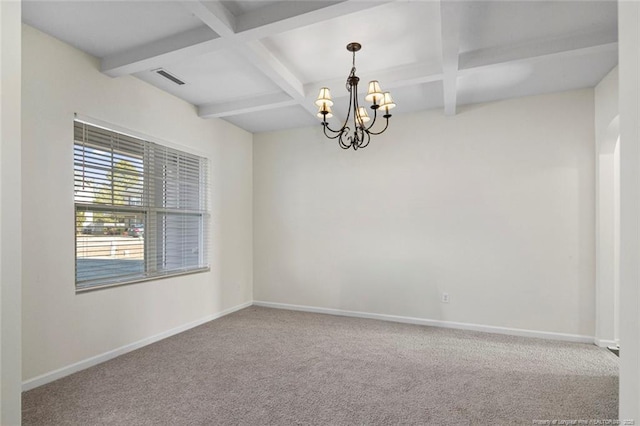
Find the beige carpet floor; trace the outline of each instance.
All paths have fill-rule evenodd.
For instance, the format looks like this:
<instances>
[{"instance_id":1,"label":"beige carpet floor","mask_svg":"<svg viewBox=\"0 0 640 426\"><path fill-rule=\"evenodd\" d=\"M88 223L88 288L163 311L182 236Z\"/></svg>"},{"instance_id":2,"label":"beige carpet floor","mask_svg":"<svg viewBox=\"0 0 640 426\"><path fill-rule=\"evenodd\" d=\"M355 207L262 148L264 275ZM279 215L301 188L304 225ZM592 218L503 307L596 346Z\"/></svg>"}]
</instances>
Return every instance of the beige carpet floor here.
<instances>
[{"instance_id":1,"label":"beige carpet floor","mask_svg":"<svg viewBox=\"0 0 640 426\"><path fill-rule=\"evenodd\" d=\"M560 342L264 308L251 307L25 393L23 397L23 425L433 425L532 425L537 420L604 420L617 418L618 392L618 359L606 350L591 345Z\"/></svg>"}]
</instances>

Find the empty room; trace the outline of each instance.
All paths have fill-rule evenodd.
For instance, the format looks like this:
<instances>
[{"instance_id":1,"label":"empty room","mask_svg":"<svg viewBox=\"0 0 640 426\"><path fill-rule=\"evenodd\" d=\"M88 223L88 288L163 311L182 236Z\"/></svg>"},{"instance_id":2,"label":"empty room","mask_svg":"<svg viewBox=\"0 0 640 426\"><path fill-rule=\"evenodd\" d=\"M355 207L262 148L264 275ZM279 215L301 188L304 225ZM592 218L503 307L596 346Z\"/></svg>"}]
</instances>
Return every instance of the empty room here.
<instances>
[{"instance_id":1,"label":"empty room","mask_svg":"<svg viewBox=\"0 0 640 426\"><path fill-rule=\"evenodd\" d=\"M425 425L638 424L640 420L640 2L628 0L520 1L393 0L61 1L1 0L0 5L0 425Z\"/></svg>"}]
</instances>

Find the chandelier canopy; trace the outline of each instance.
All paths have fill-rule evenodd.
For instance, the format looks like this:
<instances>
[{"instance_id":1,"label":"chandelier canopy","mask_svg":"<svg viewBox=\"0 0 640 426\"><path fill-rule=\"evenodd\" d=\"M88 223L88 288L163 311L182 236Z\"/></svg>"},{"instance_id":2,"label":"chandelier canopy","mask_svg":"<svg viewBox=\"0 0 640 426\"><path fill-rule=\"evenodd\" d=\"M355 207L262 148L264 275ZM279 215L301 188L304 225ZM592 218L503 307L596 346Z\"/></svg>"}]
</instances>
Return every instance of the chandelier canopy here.
<instances>
[{"instance_id":1,"label":"chandelier canopy","mask_svg":"<svg viewBox=\"0 0 640 426\"><path fill-rule=\"evenodd\" d=\"M369 82L365 101L372 103L370 107L373 111L373 120L369 116L365 107L360 106L358 98L358 88L359 78L355 74L355 53L361 49L361 44L353 42L347 45L347 50L353 54L352 68L346 82L346 88L349 93L349 104L346 118L340 129L334 130L329 127L327 120L333 116L331 109L333 105L329 88L325 87L321 88L315 103L319 108L317 116L322 119L323 130L325 135L330 139L337 139L341 148L346 149L351 148L355 150L366 147L370 141L371 135L379 135L388 128L390 115L389 111L396 106L389 92L383 92L378 81L374 80ZM378 116L378 109L382 112L385 119L384 128L377 132L371 130L375 123Z\"/></svg>"}]
</instances>

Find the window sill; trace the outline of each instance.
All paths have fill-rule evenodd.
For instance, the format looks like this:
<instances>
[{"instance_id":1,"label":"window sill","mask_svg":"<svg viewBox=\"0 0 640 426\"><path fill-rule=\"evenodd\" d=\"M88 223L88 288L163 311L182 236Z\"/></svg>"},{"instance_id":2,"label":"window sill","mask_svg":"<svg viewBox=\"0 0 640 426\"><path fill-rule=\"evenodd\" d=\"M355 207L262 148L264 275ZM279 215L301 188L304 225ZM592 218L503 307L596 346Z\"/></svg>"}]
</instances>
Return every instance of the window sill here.
<instances>
[{"instance_id":1,"label":"window sill","mask_svg":"<svg viewBox=\"0 0 640 426\"><path fill-rule=\"evenodd\" d=\"M160 274L149 276L143 276L121 280L103 281L105 282L98 283L84 287L76 287L75 292L77 294L85 293L115 287L157 280L201 273L206 272L210 272L210 267L205 267L203 268L193 269L176 272L171 272L164 274Z\"/></svg>"}]
</instances>

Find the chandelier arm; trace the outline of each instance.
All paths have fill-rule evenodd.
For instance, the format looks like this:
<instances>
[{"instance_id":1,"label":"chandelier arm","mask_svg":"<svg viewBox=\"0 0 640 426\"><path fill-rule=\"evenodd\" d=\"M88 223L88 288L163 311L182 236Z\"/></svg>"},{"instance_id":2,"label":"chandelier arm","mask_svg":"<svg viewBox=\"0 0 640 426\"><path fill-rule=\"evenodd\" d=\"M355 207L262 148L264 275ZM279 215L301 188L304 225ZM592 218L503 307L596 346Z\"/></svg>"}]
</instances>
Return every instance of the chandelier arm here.
<instances>
[{"instance_id":1,"label":"chandelier arm","mask_svg":"<svg viewBox=\"0 0 640 426\"><path fill-rule=\"evenodd\" d=\"M367 131L366 132L366 141L365 143L365 138L363 138L363 142L360 146L360 148L365 148L369 144L371 136L371 133Z\"/></svg>"},{"instance_id":2,"label":"chandelier arm","mask_svg":"<svg viewBox=\"0 0 640 426\"><path fill-rule=\"evenodd\" d=\"M345 128L344 125L341 129L337 130L334 130L330 128L328 123L326 120L326 114L323 118L323 122L322 123L324 130L325 135L329 138L332 139L336 139L334 138L338 137L339 133L343 132ZM332 137L328 135L327 136L326 130L328 130L333 133L337 135Z\"/></svg>"},{"instance_id":3,"label":"chandelier arm","mask_svg":"<svg viewBox=\"0 0 640 426\"><path fill-rule=\"evenodd\" d=\"M368 132L369 132L371 128L375 125L377 117L377 112L378 108L371 108L374 112L374 116L371 123L365 130Z\"/></svg>"},{"instance_id":4,"label":"chandelier arm","mask_svg":"<svg viewBox=\"0 0 640 426\"><path fill-rule=\"evenodd\" d=\"M343 135L347 134L345 132L341 132L339 135L339 140L338 138L339 146L343 149L349 149L351 144L346 144L343 140Z\"/></svg>"},{"instance_id":5,"label":"chandelier arm","mask_svg":"<svg viewBox=\"0 0 640 426\"><path fill-rule=\"evenodd\" d=\"M333 129L328 128L328 125L323 125L323 131L326 137L330 139L335 139L339 137L341 133L342 132L331 130ZM335 134L335 136L332 136L327 133L327 129Z\"/></svg>"},{"instance_id":6,"label":"chandelier arm","mask_svg":"<svg viewBox=\"0 0 640 426\"><path fill-rule=\"evenodd\" d=\"M346 118L344 123L342 127L342 129L347 129L348 127L348 122L352 112L352 106L353 86L349 86L348 89L350 95L349 106ZM355 72L355 67L352 71L352 73ZM354 110L354 117L356 113Z\"/></svg>"},{"instance_id":7,"label":"chandelier arm","mask_svg":"<svg viewBox=\"0 0 640 426\"><path fill-rule=\"evenodd\" d=\"M360 135L358 147L359 148L365 147L368 143L368 139L370 138L369 133L362 128L360 128L359 131Z\"/></svg>"},{"instance_id":8,"label":"chandelier arm","mask_svg":"<svg viewBox=\"0 0 640 426\"><path fill-rule=\"evenodd\" d=\"M327 122L324 122L323 125L324 128L329 130L331 132L336 134L340 133L343 129L338 130L334 130L330 128ZM326 135L326 132L325 133Z\"/></svg>"},{"instance_id":9,"label":"chandelier arm","mask_svg":"<svg viewBox=\"0 0 640 426\"><path fill-rule=\"evenodd\" d=\"M370 131L367 133L370 133L372 135L379 135L383 133L388 127L389 123L389 119L390 115L386 115L384 116L386 120L385 126L382 130L378 132L374 132Z\"/></svg>"},{"instance_id":10,"label":"chandelier arm","mask_svg":"<svg viewBox=\"0 0 640 426\"><path fill-rule=\"evenodd\" d=\"M363 146L364 141L365 142L366 132L363 119L359 114L360 108L359 104L358 91L358 80L354 73L353 95L352 102L353 103L354 115L353 119L354 121L354 140L352 144L354 151Z\"/></svg>"},{"instance_id":11,"label":"chandelier arm","mask_svg":"<svg viewBox=\"0 0 640 426\"><path fill-rule=\"evenodd\" d=\"M360 130L361 129L357 128L354 130L352 142L352 147L354 147L354 149L357 149L361 141Z\"/></svg>"},{"instance_id":12,"label":"chandelier arm","mask_svg":"<svg viewBox=\"0 0 640 426\"><path fill-rule=\"evenodd\" d=\"M354 118L353 116L354 124L354 129L356 129L356 133L359 128L362 127L361 119L359 119L359 106L358 97L357 82L353 87L353 97L352 102L353 100Z\"/></svg>"}]
</instances>

